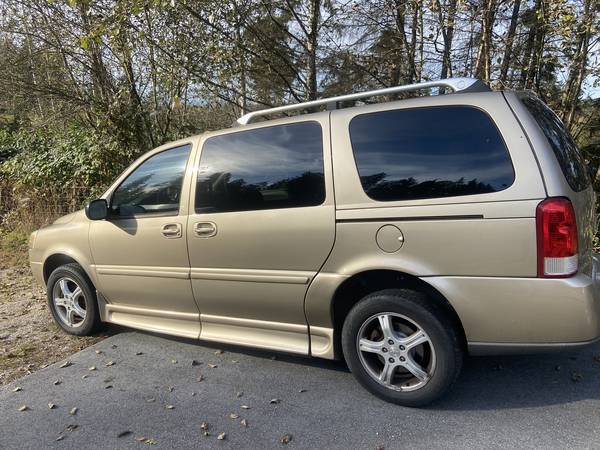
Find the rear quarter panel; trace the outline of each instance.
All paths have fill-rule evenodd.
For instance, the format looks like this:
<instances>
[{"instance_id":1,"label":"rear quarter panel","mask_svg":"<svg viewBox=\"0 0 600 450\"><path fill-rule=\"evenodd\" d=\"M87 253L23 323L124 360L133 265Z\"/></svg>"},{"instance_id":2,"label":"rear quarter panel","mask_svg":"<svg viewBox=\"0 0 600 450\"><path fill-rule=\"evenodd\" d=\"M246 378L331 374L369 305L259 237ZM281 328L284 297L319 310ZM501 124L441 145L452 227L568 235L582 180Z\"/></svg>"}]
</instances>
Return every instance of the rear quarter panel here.
<instances>
[{"instance_id":1,"label":"rear quarter panel","mask_svg":"<svg viewBox=\"0 0 600 450\"><path fill-rule=\"evenodd\" d=\"M536 159L525 134L501 93L456 94L415 99L341 110L332 112L331 118L336 204L336 241L331 254L320 273L313 282L307 298L307 316L310 324L324 327L331 326L330 301L316 296L334 293L332 278L338 278L340 283L348 277L367 270L377 269L398 270L421 278L446 276L489 277L535 277L537 269L535 214L537 203L547 196ZM354 158L348 129L351 119L360 114L402 108L437 106L442 105L465 105L479 108L490 116L500 132L508 148L515 172L515 182L508 188L499 192L456 197L402 201L380 202L370 199L362 189ZM376 243L376 232L385 224L393 224L401 230L404 236L404 244L397 252L385 253ZM322 279L323 288L318 287Z\"/></svg>"}]
</instances>

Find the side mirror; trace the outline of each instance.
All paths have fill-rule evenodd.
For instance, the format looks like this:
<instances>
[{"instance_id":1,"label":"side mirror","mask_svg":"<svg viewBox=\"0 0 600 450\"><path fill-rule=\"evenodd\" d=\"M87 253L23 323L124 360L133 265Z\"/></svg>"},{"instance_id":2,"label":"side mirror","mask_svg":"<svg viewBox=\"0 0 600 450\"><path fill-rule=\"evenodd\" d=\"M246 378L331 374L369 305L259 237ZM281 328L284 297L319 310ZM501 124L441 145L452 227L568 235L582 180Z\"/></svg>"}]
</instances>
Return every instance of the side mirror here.
<instances>
[{"instance_id":1,"label":"side mirror","mask_svg":"<svg viewBox=\"0 0 600 450\"><path fill-rule=\"evenodd\" d=\"M105 219L108 215L108 205L106 199L95 199L88 203L85 207L85 213L89 220L101 220Z\"/></svg>"}]
</instances>

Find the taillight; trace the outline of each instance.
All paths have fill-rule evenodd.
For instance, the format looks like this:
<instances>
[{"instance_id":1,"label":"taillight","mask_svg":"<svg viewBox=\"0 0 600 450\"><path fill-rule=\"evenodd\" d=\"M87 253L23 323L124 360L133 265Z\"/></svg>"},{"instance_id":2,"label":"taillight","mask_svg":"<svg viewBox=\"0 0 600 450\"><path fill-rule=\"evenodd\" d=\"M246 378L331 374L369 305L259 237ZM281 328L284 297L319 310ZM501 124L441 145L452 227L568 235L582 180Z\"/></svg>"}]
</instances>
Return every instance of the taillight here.
<instances>
[{"instance_id":1,"label":"taillight","mask_svg":"<svg viewBox=\"0 0 600 450\"><path fill-rule=\"evenodd\" d=\"M558 197L545 199L537 207L536 215L537 235L538 267L538 277L552 278L567 277L576 273L578 269L578 250L577 227L575 213L571 203L567 198Z\"/></svg>"}]
</instances>

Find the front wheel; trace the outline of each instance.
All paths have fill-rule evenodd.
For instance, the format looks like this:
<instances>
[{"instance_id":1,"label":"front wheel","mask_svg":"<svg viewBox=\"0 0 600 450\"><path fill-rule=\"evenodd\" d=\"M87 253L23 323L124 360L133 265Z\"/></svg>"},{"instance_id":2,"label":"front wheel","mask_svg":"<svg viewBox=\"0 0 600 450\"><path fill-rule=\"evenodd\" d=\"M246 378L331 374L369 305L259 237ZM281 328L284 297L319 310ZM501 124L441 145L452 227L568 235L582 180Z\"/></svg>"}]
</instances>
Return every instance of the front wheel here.
<instances>
[{"instance_id":1,"label":"front wheel","mask_svg":"<svg viewBox=\"0 0 600 450\"><path fill-rule=\"evenodd\" d=\"M48 278L47 287L47 296L49 309L56 322L68 333L81 336L90 335L99 328L100 320L94 287L81 267L77 264L66 264L55 269Z\"/></svg>"},{"instance_id":2,"label":"front wheel","mask_svg":"<svg viewBox=\"0 0 600 450\"><path fill-rule=\"evenodd\" d=\"M463 353L458 335L453 322L445 311L421 293L403 289L390 289L369 294L353 307L346 318L342 332L342 347L347 364L358 381L368 390L384 400L405 406L423 406L440 397L448 389L458 376L462 365Z\"/></svg>"}]
</instances>

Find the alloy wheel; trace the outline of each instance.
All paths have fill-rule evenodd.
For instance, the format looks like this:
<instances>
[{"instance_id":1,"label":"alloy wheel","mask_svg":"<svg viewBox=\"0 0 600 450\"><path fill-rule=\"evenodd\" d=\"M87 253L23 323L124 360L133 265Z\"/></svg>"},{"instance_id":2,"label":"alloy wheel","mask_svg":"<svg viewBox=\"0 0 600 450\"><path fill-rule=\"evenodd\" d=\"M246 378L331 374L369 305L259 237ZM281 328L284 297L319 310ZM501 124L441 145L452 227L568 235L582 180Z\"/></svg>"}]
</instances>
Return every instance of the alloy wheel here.
<instances>
[{"instance_id":1,"label":"alloy wheel","mask_svg":"<svg viewBox=\"0 0 600 450\"><path fill-rule=\"evenodd\" d=\"M86 301L82 289L72 278L66 277L62 277L54 283L53 294L53 305L59 319L67 326L75 328L79 327L84 323L86 316Z\"/></svg>"},{"instance_id":2,"label":"alloy wheel","mask_svg":"<svg viewBox=\"0 0 600 450\"><path fill-rule=\"evenodd\" d=\"M384 312L369 317L361 326L356 339L356 344L360 361L369 375L380 384L388 388L399 391L413 391L421 388L429 382L435 370L436 359L433 344L426 332L414 321L400 314L389 312Z\"/></svg>"}]
</instances>

